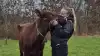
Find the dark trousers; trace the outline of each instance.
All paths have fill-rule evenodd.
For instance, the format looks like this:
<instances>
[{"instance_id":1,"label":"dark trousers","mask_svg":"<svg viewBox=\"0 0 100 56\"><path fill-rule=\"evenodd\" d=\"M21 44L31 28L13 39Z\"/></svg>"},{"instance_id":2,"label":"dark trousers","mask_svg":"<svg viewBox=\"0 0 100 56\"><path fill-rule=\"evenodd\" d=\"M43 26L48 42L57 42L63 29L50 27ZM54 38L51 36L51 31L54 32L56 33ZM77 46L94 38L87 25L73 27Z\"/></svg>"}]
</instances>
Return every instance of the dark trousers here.
<instances>
[{"instance_id":1,"label":"dark trousers","mask_svg":"<svg viewBox=\"0 0 100 56\"><path fill-rule=\"evenodd\" d=\"M68 49L67 40L61 39L56 39L55 41L51 40L52 53L52 56L68 56ZM53 37L53 39L54 39L54 38Z\"/></svg>"}]
</instances>

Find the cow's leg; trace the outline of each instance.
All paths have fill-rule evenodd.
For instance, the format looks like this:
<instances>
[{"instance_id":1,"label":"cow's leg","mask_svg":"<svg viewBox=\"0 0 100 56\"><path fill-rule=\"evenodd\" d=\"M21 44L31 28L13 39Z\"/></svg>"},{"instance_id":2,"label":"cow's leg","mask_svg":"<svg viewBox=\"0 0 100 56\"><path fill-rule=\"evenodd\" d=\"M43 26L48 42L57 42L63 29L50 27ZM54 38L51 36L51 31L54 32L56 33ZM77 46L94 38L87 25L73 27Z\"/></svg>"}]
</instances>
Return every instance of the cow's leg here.
<instances>
[{"instance_id":1,"label":"cow's leg","mask_svg":"<svg viewBox=\"0 0 100 56\"><path fill-rule=\"evenodd\" d=\"M31 49L30 45L25 45L24 48L24 56L34 56L32 55L31 54Z\"/></svg>"},{"instance_id":2,"label":"cow's leg","mask_svg":"<svg viewBox=\"0 0 100 56\"><path fill-rule=\"evenodd\" d=\"M20 56L23 56L23 49L22 51L23 47L22 44L19 40L19 46L20 52Z\"/></svg>"},{"instance_id":3,"label":"cow's leg","mask_svg":"<svg viewBox=\"0 0 100 56\"><path fill-rule=\"evenodd\" d=\"M43 52L45 44L44 42L42 45L41 43L41 47L40 52L41 50L40 55L41 56L43 56Z\"/></svg>"},{"instance_id":4,"label":"cow's leg","mask_svg":"<svg viewBox=\"0 0 100 56\"><path fill-rule=\"evenodd\" d=\"M24 54L24 56L30 56L30 53L27 51L25 51Z\"/></svg>"},{"instance_id":5,"label":"cow's leg","mask_svg":"<svg viewBox=\"0 0 100 56\"><path fill-rule=\"evenodd\" d=\"M20 56L23 56L23 53L21 49L20 52Z\"/></svg>"},{"instance_id":6,"label":"cow's leg","mask_svg":"<svg viewBox=\"0 0 100 56\"><path fill-rule=\"evenodd\" d=\"M43 56L43 50L40 51L40 56Z\"/></svg>"}]
</instances>

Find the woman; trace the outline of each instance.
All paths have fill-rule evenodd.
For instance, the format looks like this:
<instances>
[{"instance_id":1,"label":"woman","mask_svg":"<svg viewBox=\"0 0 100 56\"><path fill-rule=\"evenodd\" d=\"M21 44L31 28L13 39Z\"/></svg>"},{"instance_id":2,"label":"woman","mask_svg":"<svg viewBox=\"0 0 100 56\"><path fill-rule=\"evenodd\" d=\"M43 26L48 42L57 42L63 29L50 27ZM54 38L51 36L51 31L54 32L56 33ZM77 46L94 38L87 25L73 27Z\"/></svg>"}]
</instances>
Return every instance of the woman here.
<instances>
[{"instance_id":1,"label":"woman","mask_svg":"<svg viewBox=\"0 0 100 56\"><path fill-rule=\"evenodd\" d=\"M73 22L74 19L72 14L69 14L68 16L68 12L63 13L65 12L62 13L62 10L60 15L59 15L57 20L55 20L51 21L50 27L51 29L51 42L52 52L52 56L68 56L68 47L67 43L69 39L72 35L74 30L74 23L73 25L74 21ZM66 14L66 15L65 16L65 14Z\"/></svg>"}]
</instances>

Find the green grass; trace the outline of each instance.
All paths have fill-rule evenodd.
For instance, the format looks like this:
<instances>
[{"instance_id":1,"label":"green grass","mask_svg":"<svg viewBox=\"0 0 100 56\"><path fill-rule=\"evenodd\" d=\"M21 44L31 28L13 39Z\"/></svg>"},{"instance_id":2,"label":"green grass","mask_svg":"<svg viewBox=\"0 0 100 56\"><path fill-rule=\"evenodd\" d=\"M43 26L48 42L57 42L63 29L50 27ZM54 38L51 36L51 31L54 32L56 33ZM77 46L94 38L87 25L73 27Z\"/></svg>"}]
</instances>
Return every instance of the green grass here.
<instances>
[{"instance_id":1,"label":"green grass","mask_svg":"<svg viewBox=\"0 0 100 56\"><path fill-rule=\"evenodd\" d=\"M100 56L100 36L99 38L95 36L93 38L92 36L86 37L74 37L76 36L72 37L71 38L68 43L69 47L68 46L69 51L68 49L69 53L69 56ZM4 40L0 40L0 56L19 56L19 50L18 45L18 41L14 40L10 40L8 41L8 45L4 45ZM48 41L45 46L44 52L44 56L51 56L51 50L50 41Z\"/></svg>"}]
</instances>

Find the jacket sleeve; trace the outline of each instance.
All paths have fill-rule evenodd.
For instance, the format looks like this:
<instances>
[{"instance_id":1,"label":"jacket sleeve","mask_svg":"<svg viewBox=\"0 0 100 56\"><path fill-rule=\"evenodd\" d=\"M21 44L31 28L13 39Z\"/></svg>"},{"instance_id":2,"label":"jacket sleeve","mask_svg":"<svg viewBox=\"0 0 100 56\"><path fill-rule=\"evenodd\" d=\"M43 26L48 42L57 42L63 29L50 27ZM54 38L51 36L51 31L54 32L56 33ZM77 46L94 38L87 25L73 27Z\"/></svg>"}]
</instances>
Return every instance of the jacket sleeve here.
<instances>
[{"instance_id":1,"label":"jacket sleeve","mask_svg":"<svg viewBox=\"0 0 100 56\"><path fill-rule=\"evenodd\" d=\"M55 29L55 25L54 27L51 23L50 26L50 30L51 32Z\"/></svg>"},{"instance_id":2,"label":"jacket sleeve","mask_svg":"<svg viewBox=\"0 0 100 56\"><path fill-rule=\"evenodd\" d=\"M62 29L60 29L60 32L62 37L66 37L72 35L74 30L74 27L72 23L68 21L66 22L68 23L64 25Z\"/></svg>"},{"instance_id":3,"label":"jacket sleeve","mask_svg":"<svg viewBox=\"0 0 100 56\"><path fill-rule=\"evenodd\" d=\"M55 20L54 20L50 22L50 30L53 31L58 24L59 23Z\"/></svg>"}]
</instances>

